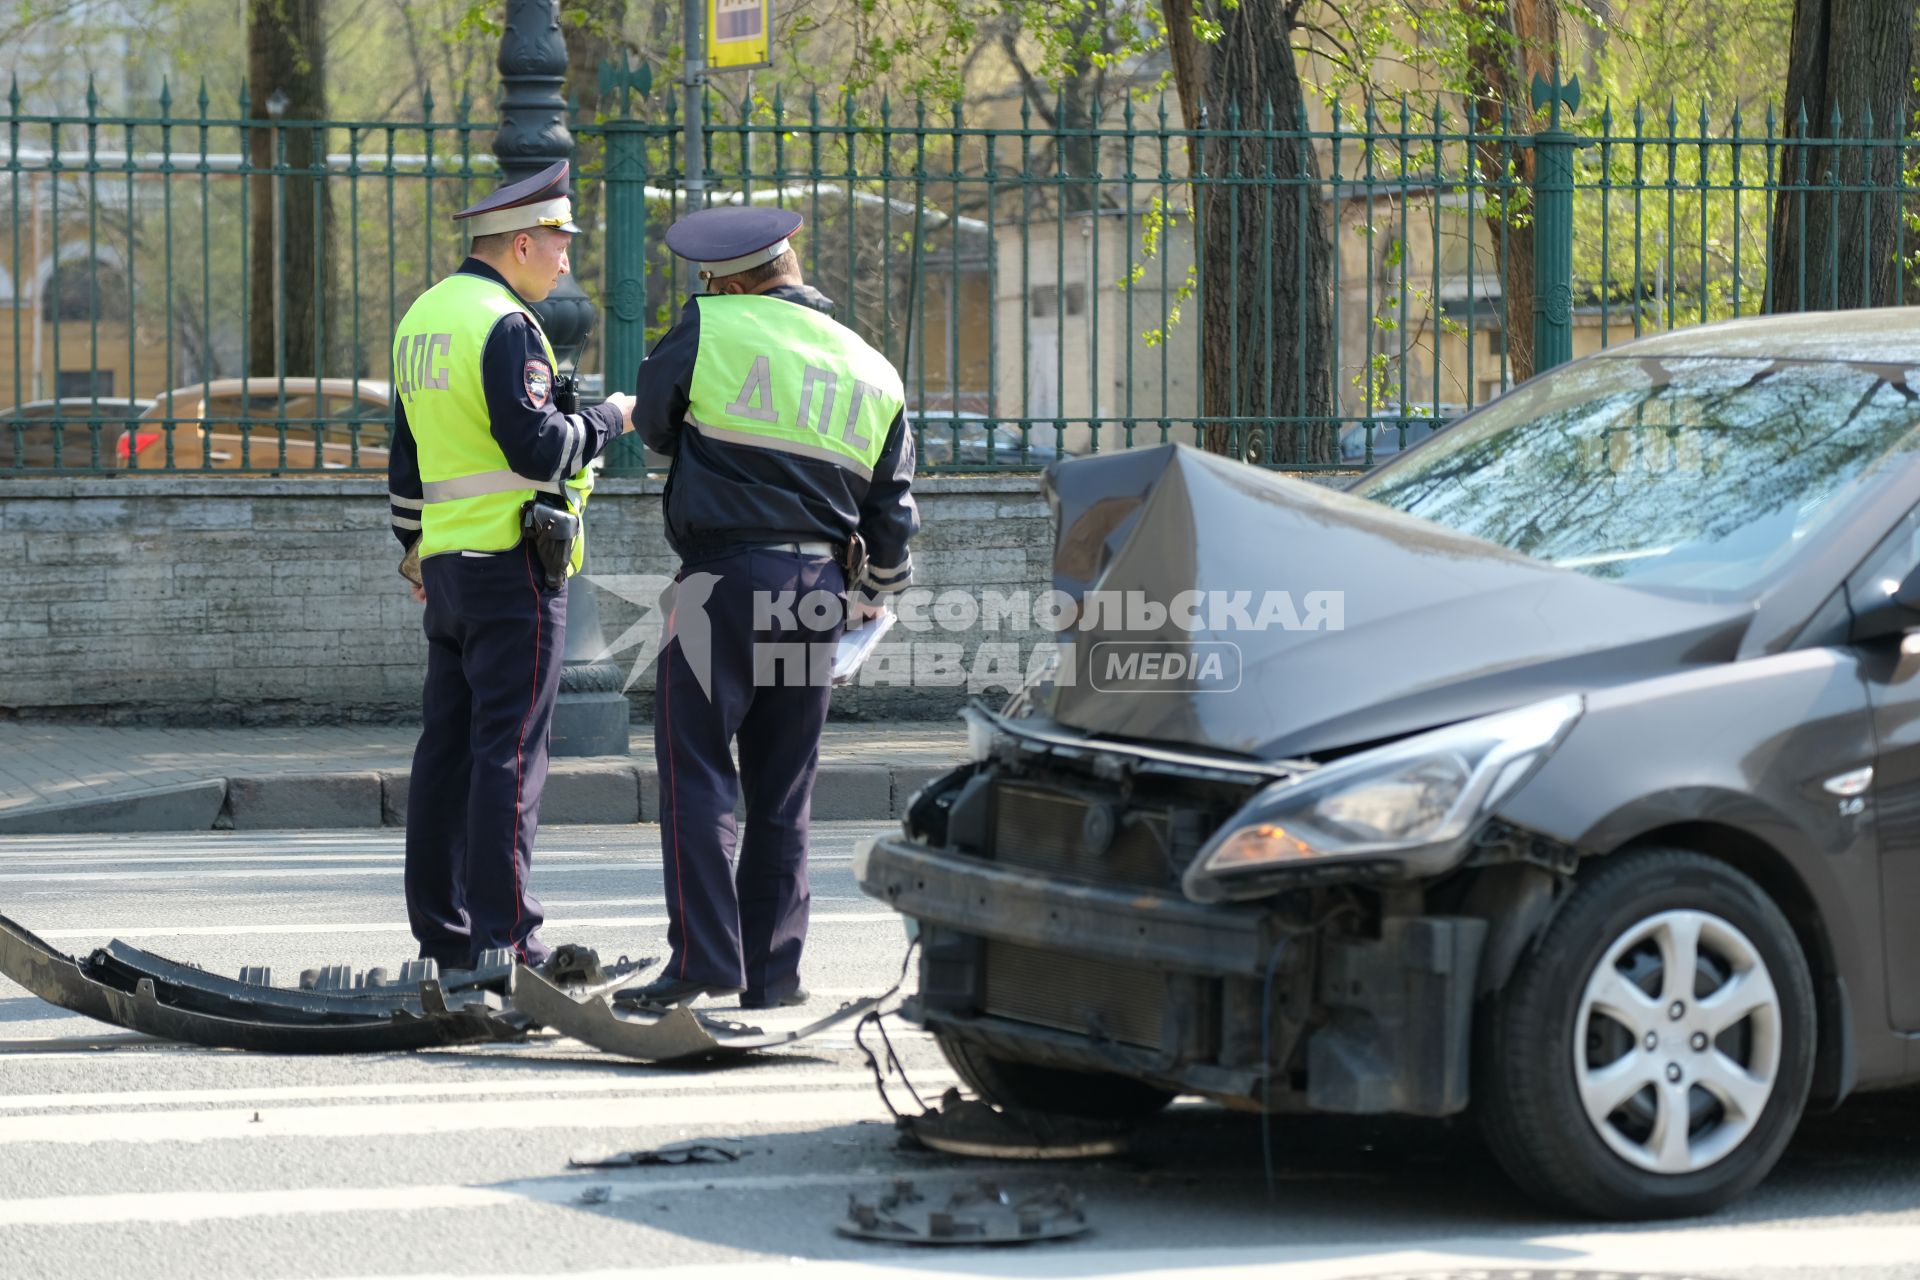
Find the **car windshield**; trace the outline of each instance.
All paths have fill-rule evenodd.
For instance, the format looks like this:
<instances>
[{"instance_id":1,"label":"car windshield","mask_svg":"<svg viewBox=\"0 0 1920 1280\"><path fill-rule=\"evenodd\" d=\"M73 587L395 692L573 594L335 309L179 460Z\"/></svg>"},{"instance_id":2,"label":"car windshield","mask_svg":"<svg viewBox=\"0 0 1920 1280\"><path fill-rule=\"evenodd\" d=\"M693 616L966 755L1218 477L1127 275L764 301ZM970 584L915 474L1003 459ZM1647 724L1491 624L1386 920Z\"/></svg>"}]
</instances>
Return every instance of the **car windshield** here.
<instances>
[{"instance_id":1,"label":"car windshield","mask_svg":"<svg viewBox=\"0 0 1920 1280\"><path fill-rule=\"evenodd\" d=\"M1920 369L1861 362L1671 356L1594 358L1542 377L1438 435L1431 444L1363 479L1351 492L1562 567L1637 586L1736 591L1756 585L1776 571L1806 538L1845 507L1844 496L1893 455L1920 448Z\"/></svg>"}]
</instances>

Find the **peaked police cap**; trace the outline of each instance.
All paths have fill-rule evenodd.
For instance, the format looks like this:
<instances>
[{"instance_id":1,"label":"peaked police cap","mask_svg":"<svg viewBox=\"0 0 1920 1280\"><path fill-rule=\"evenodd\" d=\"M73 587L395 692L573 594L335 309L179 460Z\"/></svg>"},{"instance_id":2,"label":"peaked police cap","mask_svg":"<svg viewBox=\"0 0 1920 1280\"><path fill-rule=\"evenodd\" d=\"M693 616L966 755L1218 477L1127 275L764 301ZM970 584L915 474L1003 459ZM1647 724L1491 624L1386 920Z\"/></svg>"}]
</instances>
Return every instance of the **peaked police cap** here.
<instances>
[{"instance_id":1,"label":"peaked police cap","mask_svg":"<svg viewBox=\"0 0 1920 1280\"><path fill-rule=\"evenodd\" d=\"M774 207L732 206L709 208L685 216L670 227L665 236L667 247L678 256L698 263L702 273L712 279L731 275L773 261L790 248L789 239L805 222L801 214Z\"/></svg>"},{"instance_id":2,"label":"peaked police cap","mask_svg":"<svg viewBox=\"0 0 1920 1280\"><path fill-rule=\"evenodd\" d=\"M503 187L471 206L452 215L455 222L461 225L469 238L542 226L575 234L581 230L574 222L568 193L570 164L562 160L530 177Z\"/></svg>"}]
</instances>

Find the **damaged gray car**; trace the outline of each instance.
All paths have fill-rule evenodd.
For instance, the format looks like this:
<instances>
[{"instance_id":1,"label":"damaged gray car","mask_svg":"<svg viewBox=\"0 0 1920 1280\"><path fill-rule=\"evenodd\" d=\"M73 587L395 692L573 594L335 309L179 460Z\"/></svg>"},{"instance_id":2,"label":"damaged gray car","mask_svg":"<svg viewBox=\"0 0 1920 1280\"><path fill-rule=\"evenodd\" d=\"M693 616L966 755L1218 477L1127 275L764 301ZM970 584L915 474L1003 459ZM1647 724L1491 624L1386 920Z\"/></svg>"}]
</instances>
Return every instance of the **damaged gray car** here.
<instances>
[{"instance_id":1,"label":"damaged gray car","mask_svg":"<svg viewBox=\"0 0 1920 1280\"><path fill-rule=\"evenodd\" d=\"M1141 1117L1188 1092L1253 1111L1472 1116L1519 1185L1557 1206L1621 1219L1711 1212L1756 1185L1778 1160L1805 1109L1920 1076L1920 487L1920 310L1739 320L1627 344L1540 376L1339 492L1177 446L1060 463L1047 478L1057 522L1053 585L1080 605L1060 661L997 712L971 711L973 760L915 796L901 834L862 847L855 865L863 889L911 919L922 943L916 1017L978 1094L1009 1109Z\"/></svg>"}]
</instances>

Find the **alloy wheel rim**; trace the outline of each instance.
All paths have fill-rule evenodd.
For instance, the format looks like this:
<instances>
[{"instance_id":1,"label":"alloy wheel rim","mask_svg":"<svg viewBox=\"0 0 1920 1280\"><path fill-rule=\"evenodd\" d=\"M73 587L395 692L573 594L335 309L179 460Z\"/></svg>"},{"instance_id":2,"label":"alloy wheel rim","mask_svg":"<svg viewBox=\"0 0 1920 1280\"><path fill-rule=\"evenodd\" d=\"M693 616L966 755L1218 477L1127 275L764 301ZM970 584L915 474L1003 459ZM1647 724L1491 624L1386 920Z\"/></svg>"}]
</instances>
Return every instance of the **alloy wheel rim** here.
<instances>
[{"instance_id":1,"label":"alloy wheel rim","mask_svg":"<svg viewBox=\"0 0 1920 1280\"><path fill-rule=\"evenodd\" d=\"M1572 1048L1577 1097L1589 1122L1613 1152L1641 1171L1680 1176L1708 1168L1733 1152L1750 1135L1771 1100L1778 1078L1783 1020L1779 997L1766 963L1750 939L1731 923L1706 911L1663 911L1635 923L1615 940L1588 976L1579 1004Z\"/></svg>"}]
</instances>

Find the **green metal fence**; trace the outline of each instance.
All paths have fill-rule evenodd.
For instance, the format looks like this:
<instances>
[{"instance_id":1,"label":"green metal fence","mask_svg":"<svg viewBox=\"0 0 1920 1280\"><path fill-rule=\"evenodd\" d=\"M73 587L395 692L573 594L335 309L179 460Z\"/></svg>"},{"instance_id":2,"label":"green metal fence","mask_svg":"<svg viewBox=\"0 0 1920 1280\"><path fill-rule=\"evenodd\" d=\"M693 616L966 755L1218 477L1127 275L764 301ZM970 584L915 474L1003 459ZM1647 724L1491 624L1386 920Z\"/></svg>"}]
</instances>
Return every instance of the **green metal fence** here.
<instances>
[{"instance_id":1,"label":"green metal fence","mask_svg":"<svg viewBox=\"0 0 1920 1280\"><path fill-rule=\"evenodd\" d=\"M1185 129L1169 103L1129 100L1074 129L1043 126L1029 108L993 121L911 105L705 99L701 190L689 191L676 106L642 97L614 75L611 118L575 124L582 159L575 197L593 232L576 243L576 269L602 320L578 361L588 386L621 387L690 289L661 232L694 202L774 202L808 216L798 247L809 279L840 302L840 316L901 366L924 470L1032 468L1059 456L1176 440L1215 445L1269 466L1367 466L1505 389L1522 372L1654 331L1768 310L1906 300L1912 147L1903 134L1779 123L1664 111L1572 110L1569 92L1531 132L1509 119L1480 123L1441 103L1364 104L1284 127L1234 116ZM1 125L0 406L0 475L152 470L298 473L384 470L391 328L413 297L463 256L447 215L493 185L492 125L423 102L416 121L298 122L259 118L243 100L218 109L204 92L145 117L34 116L14 92ZM1786 239L1771 237L1778 202L1789 201ZM646 465L627 441L613 468Z\"/></svg>"}]
</instances>

